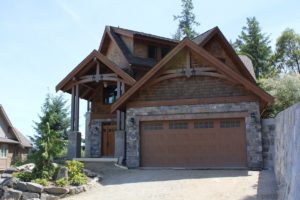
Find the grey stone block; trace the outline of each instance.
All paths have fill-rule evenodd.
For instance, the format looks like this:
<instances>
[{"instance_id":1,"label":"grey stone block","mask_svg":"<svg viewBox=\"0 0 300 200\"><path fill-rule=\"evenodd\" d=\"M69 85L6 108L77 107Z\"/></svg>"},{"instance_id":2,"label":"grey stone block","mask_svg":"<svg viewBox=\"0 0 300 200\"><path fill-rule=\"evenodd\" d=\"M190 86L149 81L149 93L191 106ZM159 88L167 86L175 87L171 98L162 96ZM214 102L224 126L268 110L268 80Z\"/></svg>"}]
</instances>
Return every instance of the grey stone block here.
<instances>
[{"instance_id":1,"label":"grey stone block","mask_svg":"<svg viewBox=\"0 0 300 200\"><path fill-rule=\"evenodd\" d=\"M26 185L27 191L35 193L41 193L43 191L44 187L42 185L35 183L29 182L28 181Z\"/></svg>"},{"instance_id":2,"label":"grey stone block","mask_svg":"<svg viewBox=\"0 0 300 200\"><path fill-rule=\"evenodd\" d=\"M60 195L69 193L69 189L61 187L45 187L44 190L46 193L57 195Z\"/></svg>"},{"instance_id":3,"label":"grey stone block","mask_svg":"<svg viewBox=\"0 0 300 200\"><path fill-rule=\"evenodd\" d=\"M24 192L22 194L22 200L30 200L36 198L38 198L39 200L40 196L38 193Z\"/></svg>"},{"instance_id":4,"label":"grey stone block","mask_svg":"<svg viewBox=\"0 0 300 200\"><path fill-rule=\"evenodd\" d=\"M17 190L11 189L7 189L4 194L4 199L7 200L20 200L21 198L22 192Z\"/></svg>"}]
</instances>

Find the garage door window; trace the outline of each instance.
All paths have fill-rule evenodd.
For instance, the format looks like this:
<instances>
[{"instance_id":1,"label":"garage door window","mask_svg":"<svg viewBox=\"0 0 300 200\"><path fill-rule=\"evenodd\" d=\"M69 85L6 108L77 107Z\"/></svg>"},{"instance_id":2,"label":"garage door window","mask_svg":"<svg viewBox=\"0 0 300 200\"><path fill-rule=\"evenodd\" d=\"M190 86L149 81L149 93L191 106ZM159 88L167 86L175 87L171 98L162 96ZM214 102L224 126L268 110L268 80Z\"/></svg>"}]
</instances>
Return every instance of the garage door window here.
<instances>
[{"instance_id":1,"label":"garage door window","mask_svg":"<svg viewBox=\"0 0 300 200\"><path fill-rule=\"evenodd\" d=\"M148 123L143 123L143 130L162 130L163 128L163 123L161 122L146 122Z\"/></svg>"},{"instance_id":2,"label":"garage door window","mask_svg":"<svg viewBox=\"0 0 300 200\"><path fill-rule=\"evenodd\" d=\"M188 127L188 122L184 121L172 121L170 122L169 123L169 129L187 129Z\"/></svg>"},{"instance_id":3,"label":"garage door window","mask_svg":"<svg viewBox=\"0 0 300 200\"><path fill-rule=\"evenodd\" d=\"M221 120L220 127L223 128L236 128L240 127L240 120Z\"/></svg>"},{"instance_id":4,"label":"garage door window","mask_svg":"<svg viewBox=\"0 0 300 200\"><path fill-rule=\"evenodd\" d=\"M194 127L195 129L202 128L214 128L214 124L213 121L198 121L194 122Z\"/></svg>"}]
</instances>

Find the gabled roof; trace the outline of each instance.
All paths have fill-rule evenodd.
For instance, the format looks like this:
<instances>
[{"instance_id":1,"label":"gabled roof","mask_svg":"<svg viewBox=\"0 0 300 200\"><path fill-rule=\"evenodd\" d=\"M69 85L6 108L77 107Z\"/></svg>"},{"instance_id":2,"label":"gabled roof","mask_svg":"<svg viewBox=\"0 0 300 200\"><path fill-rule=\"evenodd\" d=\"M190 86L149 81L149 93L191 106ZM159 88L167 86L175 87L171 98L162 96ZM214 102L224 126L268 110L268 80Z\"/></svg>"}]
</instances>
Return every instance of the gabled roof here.
<instances>
[{"instance_id":1,"label":"gabled roof","mask_svg":"<svg viewBox=\"0 0 300 200\"><path fill-rule=\"evenodd\" d=\"M32 147L32 143L19 131L15 128L14 128L5 111L2 105L0 103L0 115L1 113L4 117L4 121L5 120L9 127L12 131L13 135L14 134L18 141L6 138L0 138L0 142L6 143L10 143L19 144L23 147Z\"/></svg>"},{"instance_id":2,"label":"gabled roof","mask_svg":"<svg viewBox=\"0 0 300 200\"><path fill-rule=\"evenodd\" d=\"M165 37L155 35L147 33L131 30L118 27L116 27L110 26L111 30L112 28L114 32L115 32L122 35L125 35L133 37L137 37L142 36L140 37L145 37L158 40L170 42L176 44L180 42L178 40Z\"/></svg>"},{"instance_id":3,"label":"gabled roof","mask_svg":"<svg viewBox=\"0 0 300 200\"><path fill-rule=\"evenodd\" d=\"M101 42L99 48L99 52L103 53L104 51L105 41L108 37L109 38L113 41L125 57L128 64L140 66L151 67L152 67L158 62L154 59L150 58L140 58L133 55L128 48L122 39L121 36L132 37L130 38L141 39L151 39L152 41L161 42L165 42L170 44L174 46L180 42L177 40L172 39L168 38L141 32L131 30L117 27L110 26L106 26Z\"/></svg>"},{"instance_id":4,"label":"gabled roof","mask_svg":"<svg viewBox=\"0 0 300 200\"><path fill-rule=\"evenodd\" d=\"M165 64L169 61L181 50L186 47L189 48L199 56L200 56L208 63L209 63L215 67L217 71L229 77L235 81L240 83L247 89L251 91L265 102L273 102L273 97L257 86L255 84L239 74L213 56L203 48L199 46L189 39L186 38L181 42L170 52L155 66L134 85L114 103L111 108L111 112L113 112L123 105L123 104L152 78L154 76L163 68Z\"/></svg>"},{"instance_id":5,"label":"gabled roof","mask_svg":"<svg viewBox=\"0 0 300 200\"><path fill-rule=\"evenodd\" d=\"M204 47L213 37L217 35L218 36L220 37L222 42L223 42L226 49L229 54L233 60L234 61L239 65L237 66L241 66L241 69L249 80L253 82L256 82L255 74L250 73L255 70L249 68L252 66L245 66L245 65L241 60L239 56L238 56L233 48L227 40L223 34L218 27L215 27L201 34L193 39L193 43L194 42L200 46ZM253 64L252 67L253 69Z\"/></svg>"},{"instance_id":6,"label":"gabled roof","mask_svg":"<svg viewBox=\"0 0 300 200\"><path fill-rule=\"evenodd\" d=\"M95 50L93 50L90 54L67 75L56 87L56 91L61 90L63 90L65 85L75 77L76 77L77 74L86 67L86 65L90 62L95 58L96 58L99 60L115 73L122 78L128 83L126 84L133 85L135 82L136 81L125 72L101 53Z\"/></svg>"}]
</instances>

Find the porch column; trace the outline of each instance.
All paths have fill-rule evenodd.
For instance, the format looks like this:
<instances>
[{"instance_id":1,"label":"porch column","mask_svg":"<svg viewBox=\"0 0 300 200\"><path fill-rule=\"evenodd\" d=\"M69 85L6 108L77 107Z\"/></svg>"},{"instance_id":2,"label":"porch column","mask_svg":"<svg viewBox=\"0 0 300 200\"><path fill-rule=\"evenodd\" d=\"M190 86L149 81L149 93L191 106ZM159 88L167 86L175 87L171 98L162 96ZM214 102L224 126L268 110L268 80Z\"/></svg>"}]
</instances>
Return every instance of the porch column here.
<instances>
[{"instance_id":1,"label":"porch column","mask_svg":"<svg viewBox=\"0 0 300 200\"><path fill-rule=\"evenodd\" d=\"M119 158L118 164L122 164L124 158L125 148L125 125L124 121L125 117L124 112L122 112L119 110L117 110L117 129L115 132L115 157ZM117 98L119 98L124 92L125 86L124 82L117 81Z\"/></svg>"},{"instance_id":2,"label":"porch column","mask_svg":"<svg viewBox=\"0 0 300 200\"><path fill-rule=\"evenodd\" d=\"M91 114L90 107L90 101L87 101L87 111L85 116L86 118L85 136L85 156L86 158L90 158L91 156L91 151L90 130L89 131L90 123L90 118Z\"/></svg>"},{"instance_id":3,"label":"porch column","mask_svg":"<svg viewBox=\"0 0 300 200\"><path fill-rule=\"evenodd\" d=\"M68 151L67 158L70 159L76 158L80 158L81 150L81 134L79 131L79 86L77 83L76 85L72 87L71 109L71 130L68 135Z\"/></svg>"}]
</instances>

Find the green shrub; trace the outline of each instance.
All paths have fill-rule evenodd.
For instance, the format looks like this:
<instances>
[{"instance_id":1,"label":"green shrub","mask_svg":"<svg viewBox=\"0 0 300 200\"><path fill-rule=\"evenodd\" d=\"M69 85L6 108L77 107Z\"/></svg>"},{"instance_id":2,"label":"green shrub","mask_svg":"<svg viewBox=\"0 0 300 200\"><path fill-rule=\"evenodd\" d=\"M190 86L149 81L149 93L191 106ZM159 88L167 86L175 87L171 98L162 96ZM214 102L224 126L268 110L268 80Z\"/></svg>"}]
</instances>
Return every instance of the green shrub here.
<instances>
[{"instance_id":1,"label":"green shrub","mask_svg":"<svg viewBox=\"0 0 300 200\"><path fill-rule=\"evenodd\" d=\"M87 177L82 172L84 166L83 163L82 163L78 161L66 161L66 166L68 169L69 181L71 185L76 185L74 186L82 185L87 183Z\"/></svg>"},{"instance_id":2,"label":"green shrub","mask_svg":"<svg viewBox=\"0 0 300 200\"><path fill-rule=\"evenodd\" d=\"M69 174L69 178L71 179L75 176L81 174L84 166L83 163L79 162L80 161L76 161L70 160L72 161L66 161L66 166L68 169Z\"/></svg>"},{"instance_id":3,"label":"green shrub","mask_svg":"<svg viewBox=\"0 0 300 200\"><path fill-rule=\"evenodd\" d=\"M30 182L33 178L32 177L32 173L28 172L16 172L18 173L14 173L13 176L21 180L22 181L26 182Z\"/></svg>"},{"instance_id":4,"label":"green shrub","mask_svg":"<svg viewBox=\"0 0 300 200\"><path fill-rule=\"evenodd\" d=\"M38 179L40 178L34 180L31 182L37 183L44 186L48 186L48 184L49 184L47 179Z\"/></svg>"},{"instance_id":5,"label":"green shrub","mask_svg":"<svg viewBox=\"0 0 300 200\"><path fill-rule=\"evenodd\" d=\"M70 179L70 184L76 186L82 185L87 183L87 178L84 174L80 173L81 174L76 175Z\"/></svg>"},{"instance_id":6,"label":"green shrub","mask_svg":"<svg viewBox=\"0 0 300 200\"><path fill-rule=\"evenodd\" d=\"M63 178L61 178L57 180L56 179L55 184L57 186L64 187L68 185L68 181Z\"/></svg>"}]
</instances>

